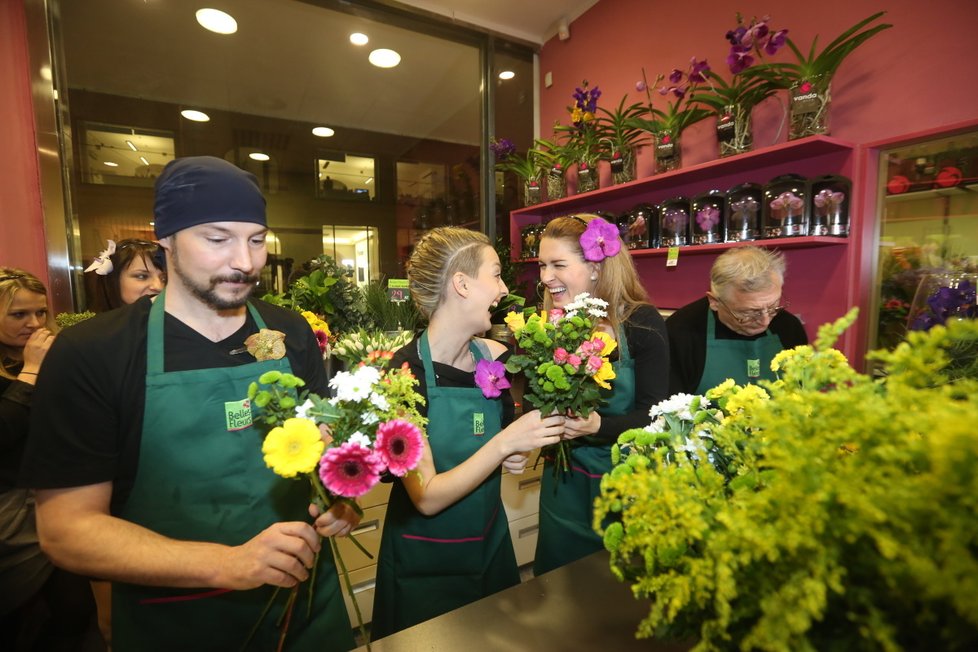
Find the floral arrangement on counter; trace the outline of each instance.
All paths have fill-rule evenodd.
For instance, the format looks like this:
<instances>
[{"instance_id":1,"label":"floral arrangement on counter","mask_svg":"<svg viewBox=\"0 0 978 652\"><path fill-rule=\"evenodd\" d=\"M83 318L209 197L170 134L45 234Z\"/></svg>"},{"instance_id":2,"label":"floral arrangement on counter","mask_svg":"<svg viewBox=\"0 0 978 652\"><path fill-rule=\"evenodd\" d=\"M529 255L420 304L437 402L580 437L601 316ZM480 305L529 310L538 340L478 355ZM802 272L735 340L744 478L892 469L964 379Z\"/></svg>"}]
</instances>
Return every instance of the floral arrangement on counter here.
<instances>
[{"instance_id":1,"label":"floral arrangement on counter","mask_svg":"<svg viewBox=\"0 0 978 652\"><path fill-rule=\"evenodd\" d=\"M537 312L532 308L522 312L512 312L505 318L516 339L519 351L507 360L505 369L511 373L522 373L526 376L525 400L546 415L555 413L587 417L602 401L600 388L610 389L615 374L608 357L618 344L608 334L595 330L599 319L606 316L607 303L582 292L563 309ZM541 453L555 456L554 473L559 474L569 471L569 442L561 441Z\"/></svg>"},{"instance_id":2,"label":"floral arrangement on counter","mask_svg":"<svg viewBox=\"0 0 978 652\"><path fill-rule=\"evenodd\" d=\"M821 327L815 344L781 352L772 363L779 380L741 387L729 380L700 397L678 397L659 405L649 428L622 434L613 470L604 477L593 520L611 554L611 571L631 584L636 598L649 600L649 615L638 625L638 636L692 640L696 652L719 649L826 650L974 649L978 642L978 478L978 440L973 433L978 414L978 363L963 370L953 367L954 354L962 347L978 348L978 320L961 320L910 335L892 352L878 351L869 355L882 364L887 376L879 381L855 371L832 345L855 318L855 310L834 324ZM611 515L615 521L602 530L601 523Z\"/></svg>"},{"instance_id":3,"label":"floral arrangement on counter","mask_svg":"<svg viewBox=\"0 0 978 652\"><path fill-rule=\"evenodd\" d=\"M352 372L339 372L329 382L335 398L322 397L303 389L305 382L296 376L278 371L266 372L250 385L248 395L257 414L255 421L268 429L260 448L267 466L280 477L309 481L314 501L323 512L337 501L344 501L362 515L362 511L354 499L366 493L377 484L385 472L401 477L417 467L423 450L423 429L427 423L417 409L425 401L415 390L417 382L406 364L399 369L387 370L365 364ZM353 593L347 568L334 539L330 537L329 542L349 596L354 604L361 633L366 639L362 616ZM301 585L291 590L283 614L283 638ZM351 534L350 539L367 557L372 557ZM277 589L266 608L266 614L279 595ZM330 434L326 442L319 427L324 425ZM310 588L308 604L311 609L313 595Z\"/></svg>"}]
</instances>

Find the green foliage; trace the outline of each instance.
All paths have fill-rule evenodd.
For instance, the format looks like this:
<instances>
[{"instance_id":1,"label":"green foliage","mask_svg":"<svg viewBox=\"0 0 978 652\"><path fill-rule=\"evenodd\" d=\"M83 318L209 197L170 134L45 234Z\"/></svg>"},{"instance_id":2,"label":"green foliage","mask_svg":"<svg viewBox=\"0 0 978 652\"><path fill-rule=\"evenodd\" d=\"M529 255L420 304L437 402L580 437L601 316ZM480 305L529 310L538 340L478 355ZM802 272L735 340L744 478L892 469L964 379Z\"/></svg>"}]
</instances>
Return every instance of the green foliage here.
<instances>
[{"instance_id":1,"label":"green foliage","mask_svg":"<svg viewBox=\"0 0 978 652\"><path fill-rule=\"evenodd\" d=\"M390 300L386 284L380 281L372 281L366 287L363 293L368 319L368 328L383 331L415 331L424 320L412 299L396 302Z\"/></svg>"},{"instance_id":2,"label":"green foliage","mask_svg":"<svg viewBox=\"0 0 978 652\"><path fill-rule=\"evenodd\" d=\"M602 481L602 493L596 503L595 524L611 554L612 573L631 584L636 597L649 599L650 612L638 627L639 637L678 637L698 640L694 650L969 650L978 647L978 459L978 377L973 366L978 323L972 319L914 334L894 351L873 354L885 365L887 377L876 381L853 370L832 344L854 315L822 329L815 345L782 352L771 366L780 374L776 381L738 388L730 380L710 392L724 415L710 431L737 473L729 483L713 466L658 446L649 455L619 456L618 463ZM970 355L972 365L954 368L955 354ZM602 531L599 524L611 513L621 522Z\"/></svg>"},{"instance_id":3,"label":"green foliage","mask_svg":"<svg viewBox=\"0 0 978 652\"><path fill-rule=\"evenodd\" d=\"M612 111L602 107L596 107L599 114L595 119L600 142L608 144L608 149L604 152L609 158L616 153L624 153L631 148L648 143L648 134L643 130L635 126L631 119L642 116L645 110L642 102L637 102L625 107L627 93L620 101L618 107Z\"/></svg>"},{"instance_id":4,"label":"green foliage","mask_svg":"<svg viewBox=\"0 0 978 652\"><path fill-rule=\"evenodd\" d=\"M752 67L743 72L733 76L729 82L712 70L705 73L710 89L696 89L691 96L691 101L708 106L716 113L722 114L728 107L739 106L748 111L776 92L777 86L767 79L751 73Z\"/></svg>"},{"instance_id":5,"label":"green foliage","mask_svg":"<svg viewBox=\"0 0 978 652\"><path fill-rule=\"evenodd\" d=\"M55 317L55 321L59 328L64 329L91 318L95 316L95 313L90 311L86 311L81 313L67 312L58 313Z\"/></svg>"},{"instance_id":6,"label":"green foliage","mask_svg":"<svg viewBox=\"0 0 978 652\"><path fill-rule=\"evenodd\" d=\"M321 255L309 265L309 273L294 280L284 294L267 294L261 298L268 302L298 311L308 311L325 317L332 333L337 334L352 331L368 323L368 317L363 292L342 269L338 267L333 258L327 255Z\"/></svg>"}]
</instances>

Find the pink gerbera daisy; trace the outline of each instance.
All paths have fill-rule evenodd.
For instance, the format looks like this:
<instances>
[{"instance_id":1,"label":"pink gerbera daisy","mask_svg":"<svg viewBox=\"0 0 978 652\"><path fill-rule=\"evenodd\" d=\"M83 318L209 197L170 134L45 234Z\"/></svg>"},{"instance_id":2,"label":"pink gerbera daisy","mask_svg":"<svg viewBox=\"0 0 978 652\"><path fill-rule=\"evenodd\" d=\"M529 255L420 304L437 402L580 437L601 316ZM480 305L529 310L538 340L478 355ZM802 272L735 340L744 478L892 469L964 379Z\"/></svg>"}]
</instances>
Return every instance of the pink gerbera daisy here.
<instances>
[{"instance_id":1,"label":"pink gerbera daisy","mask_svg":"<svg viewBox=\"0 0 978 652\"><path fill-rule=\"evenodd\" d=\"M423 449L422 433L417 426L407 421L396 419L381 424L377 429L375 448L393 475L401 477L414 468L420 460Z\"/></svg>"},{"instance_id":2,"label":"pink gerbera daisy","mask_svg":"<svg viewBox=\"0 0 978 652\"><path fill-rule=\"evenodd\" d=\"M329 448L320 460L319 475L327 490L336 495L348 497L358 497L368 492L379 480L380 474L384 469L384 463L380 455L357 443L345 442L341 446Z\"/></svg>"}]
</instances>

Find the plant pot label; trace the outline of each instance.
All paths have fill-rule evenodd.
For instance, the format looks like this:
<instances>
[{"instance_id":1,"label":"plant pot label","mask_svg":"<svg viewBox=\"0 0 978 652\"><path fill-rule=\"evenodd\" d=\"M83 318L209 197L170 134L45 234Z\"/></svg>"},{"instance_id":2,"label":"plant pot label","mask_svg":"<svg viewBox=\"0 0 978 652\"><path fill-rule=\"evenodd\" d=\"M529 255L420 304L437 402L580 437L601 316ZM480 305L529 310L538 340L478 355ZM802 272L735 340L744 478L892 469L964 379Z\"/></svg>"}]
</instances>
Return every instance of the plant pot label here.
<instances>
[{"instance_id":1,"label":"plant pot label","mask_svg":"<svg viewBox=\"0 0 978 652\"><path fill-rule=\"evenodd\" d=\"M736 132L736 123L733 117L733 115L728 113L721 116L718 120L716 127L716 134L718 142L723 143L732 141L734 139Z\"/></svg>"},{"instance_id":2,"label":"plant pot label","mask_svg":"<svg viewBox=\"0 0 978 652\"><path fill-rule=\"evenodd\" d=\"M612 174L618 174L624 172L624 159L620 153L615 153L610 160L610 166Z\"/></svg>"},{"instance_id":3,"label":"plant pot label","mask_svg":"<svg viewBox=\"0 0 978 652\"><path fill-rule=\"evenodd\" d=\"M795 115L799 115L818 112L822 104L822 99L819 93L812 91L795 95L792 96L791 110Z\"/></svg>"},{"instance_id":4,"label":"plant pot label","mask_svg":"<svg viewBox=\"0 0 978 652\"><path fill-rule=\"evenodd\" d=\"M657 158L661 160L671 158L676 155L675 143L671 140L668 142L657 142L655 152Z\"/></svg>"}]
</instances>

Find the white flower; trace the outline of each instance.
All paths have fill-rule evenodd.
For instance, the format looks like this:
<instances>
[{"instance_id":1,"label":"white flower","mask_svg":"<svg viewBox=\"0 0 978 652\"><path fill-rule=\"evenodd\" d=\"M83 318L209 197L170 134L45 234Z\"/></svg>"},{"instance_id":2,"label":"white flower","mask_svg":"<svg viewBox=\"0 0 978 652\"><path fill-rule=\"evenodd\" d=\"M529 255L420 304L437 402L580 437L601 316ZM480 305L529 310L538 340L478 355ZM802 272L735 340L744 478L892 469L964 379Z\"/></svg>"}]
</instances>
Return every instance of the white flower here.
<instances>
[{"instance_id":1,"label":"white flower","mask_svg":"<svg viewBox=\"0 0 978 652\"><path fill-rule=\"evenodd\" d=\"M709 400L704 397L685 393L678 393L655 405L650 409L649 416L654 417L659 415L670 414L674 415L683 420L691 421L693 418L690 408L693 399L700 398L699 409L704 409L710 406Z\"/></svg>"},{"instance_id":2,"label":"white flower","mask_svg":"<svg viewBox=\"0 0 978 652\"><path fill-rule=\"evenodd\" d=\"M348 372L338 372L330 381L329 386L336 391L336 398L340 401L358 401L367 399L371 392L373 384L379 377L379 372L375 369L378 375L372 376L369 374L361 374L360 371L364 369L371 369L368 367L361 367L356 373L352 374Z\"/></svg>"},{"instance_id":3,"label":"white flower","mask_svg":"<svg viewBox=\"0 0 978 652\"><path fill-rule=\"evenodd\" d=\"M369 448L373 445L369 437L359 431L355 431L346 441L357 444L365 448Z\"/></svg>"},{"instance_id":4,"label":"white flower","mask_svg":"<svg viewBox=\"0 0 978 652\"><path fill-rule=\"evenodd\" d=\"M367 411L361 414L361 422L365 425L372 425L379 422L380 420L379 416L375 412L371 411Z\"/></svg>"},{"instance_id":5,"label":"white flower","mask_svg":"<svg viewBox=\"0 0 978 652\"><path fill-rule=\"evenodd\" d=\"M665 432L665 420L660 417L656 417L649 425L644 428L647 432L654 433L660 433Z\"/></svg>"},{"instance_id":6,"label":"white flower","mask_svg":"<svg viewBox=\"0 0 978 652\"><path fill-rule=\"evenodd\" d=\"M311 419L308 414L308 410L313 407L313 403L309 398L305 402L296 409L296 417L306 419Z\"/></svg>"},{"instance_id":7,"label":"white flower","mask_svg":"<svg viewBox=\"0 0 978 652\"><path fill-rule=\"evenodd\" d=\"M374 392L370 396L370 403L380 411L385 412L390 409L390 405L388 399L382 394Z\"/></svg>"}]
</instances>

